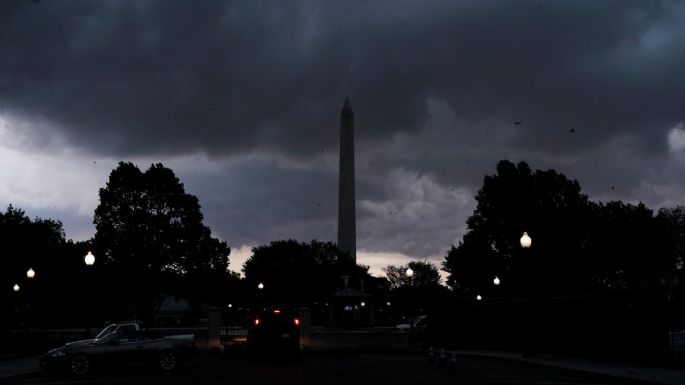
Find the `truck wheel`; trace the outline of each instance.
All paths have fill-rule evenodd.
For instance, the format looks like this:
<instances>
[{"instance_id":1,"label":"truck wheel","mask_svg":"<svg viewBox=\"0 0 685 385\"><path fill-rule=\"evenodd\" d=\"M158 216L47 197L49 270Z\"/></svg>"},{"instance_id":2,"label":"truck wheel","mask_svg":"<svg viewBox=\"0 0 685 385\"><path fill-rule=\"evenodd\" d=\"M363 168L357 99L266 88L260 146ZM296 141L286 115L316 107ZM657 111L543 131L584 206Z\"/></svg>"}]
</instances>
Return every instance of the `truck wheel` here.
<instances>
[{"instance_id":1,"label":"truck wheel","mask_svg":"<svg viewBox=\"0 0 685 385\"><path fill-rule=\"evenodd\" d=\"M69 368L71 373L78 376L86 374L90 369L90 362L87 356L83 355L74 355L70 360L70 364Z\"/></svg>"},{"instance_id":2,"label":"truck wheel","mask_svg":"<svg viewBox=\"0 0 685 385\"><path fill-rule=\"evenodd\" d=\"M177 360L176 353L171 350L164 350L160 352L158 359L158 365L161 370L168 371L174 369L177 365Z\"/></svg>"}]
</instances>

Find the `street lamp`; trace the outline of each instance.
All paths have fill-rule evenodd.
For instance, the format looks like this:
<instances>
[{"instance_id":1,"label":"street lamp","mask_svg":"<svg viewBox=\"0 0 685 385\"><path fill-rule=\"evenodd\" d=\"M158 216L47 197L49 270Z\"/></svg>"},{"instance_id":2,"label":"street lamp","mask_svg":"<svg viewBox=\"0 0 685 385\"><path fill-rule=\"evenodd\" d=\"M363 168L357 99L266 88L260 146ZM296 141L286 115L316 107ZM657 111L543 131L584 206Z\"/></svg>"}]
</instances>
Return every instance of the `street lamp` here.
<instances>
[{"instance_id":1,"label":"street lamp","mask_svg":"<svg viewBox=\"0 0 685 385\"><path fill-rule=\"evenodd\" d=\"M84 262L86 266L93 266L95 262L95 257L92 253L91 251L88 251L84 258ZM87 332L90 336L90 325L92 320L91 317L92 317L90 313L88 313L89 316L86 321L87 323ZM89 282L93 280L92 274L88 273L90 274L87 274L87 278ZM95 272L94 270L93 273Z\"/></svg>"},{"instance_id":2,"label":"street lamp","mask_svg":"<svg viewBox=\"0 0 685 385\"><path fill-rule=\"evenodd\" d=\"M17 284L16 283L13 287L13 291L15 292L19 292L20 288L21 287Z\"/></svg>"},{"instance_id":3,"label":"street lamp","mask_svg":"<svg viewBox=\"0 0 685 385\"><path fill-rule=\"evenodd\" d=\"M95 262L95 257L89 250L87 254L84 258L84 261L87 266L92 266Z\"/></svg>"},{"instance_id":4,"label":"street lamp","mask_svg":"<svg viewBox=\"0 0 685 385\"><path fill-rule=\"evenodd\" d=\"M520 243L522 248L530 248L531 244L532 244L532 240L526 231L525 231L520 239Z\"/></svg>"},{"instance_id":5,"label":"street lamp","mask_svg":"<svg viewBox=\"0 0 685 385\"><path fill-rule=\"evenodd\" d=\"M259 288L257 289L263 290L264 288L264 284L260 282L257 286Z\"/></svg>"},{"instance_id":6,"label":"street lamp","mask_svg":"<svg viewBox=\"0 0 685 385\"><path fill-rule=\"evenodd\" d=\"M34 278L36 274L34 270L31 268L29 268L26 273L27 278L32 279Z\"/></svg>"},{"instance_id":7,"label":"street lamp","mask_svg":"<svg viewBox=\"0 0 685 385\"><path fill-rule=\"evenodd\" d=\"M493 280L494 285L498 286L498 284L499 286L501 282L500 280L496 275Z\"/></svg>"},{"instance_id":8,"label":"street lamp","mask_svg":"<svg viewBox=\"0 0 685 385\"><path fill-rule=\"evenodd\" d=\"M409 346L410 350L412 349L414 344L413 337L414 333L413 331L414 327L413 312L413 300L410 293L409 316ZM406 277L410 279L410 284L414 284L412 279L414 275L414 271L409 267L405 270Z\"/></svg>"},{"instance_id":9,"label":"street lamp","mask_svg":"<svg viewBox=\"0 0 685 385\"><path fill-rule=\"evenodd\" d=\"M481 301L482 299L482 297L479 293L476 297L477 301Z\"/></svg>"}]
</instances>

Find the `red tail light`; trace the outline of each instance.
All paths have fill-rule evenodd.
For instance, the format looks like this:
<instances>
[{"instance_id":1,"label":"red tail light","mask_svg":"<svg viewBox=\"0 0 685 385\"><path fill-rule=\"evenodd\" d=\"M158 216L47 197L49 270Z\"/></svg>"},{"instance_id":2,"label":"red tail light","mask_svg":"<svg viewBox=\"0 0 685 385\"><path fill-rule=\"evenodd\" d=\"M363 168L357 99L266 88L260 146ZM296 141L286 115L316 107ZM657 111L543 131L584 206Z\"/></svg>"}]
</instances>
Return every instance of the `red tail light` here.
<instances>
[{"instance_id":1,"label":"red tail light","mask_svg":"<svg viewBox=\"0 0 685 385\"><path fill-rule=\"evenodd\" d=\"M282 312L278 309L276 309L272 311L274 312L272 313L276 314L280 314Z\"/></svg>"},{"instance_id":2,"label":"red tail light","mask_svg":"<svg viewBox=\"0 0 685 385\"><path fill-rule=\"evenodd\" d=\"M300 326L300 322L299 318L295 318L294 320L294 324L297 326Z\"/></svg>"},{"instance_id":3,"label":"red tail light","mask_svg":"<svg viewBox=\"0 0 685 385\"><path fill-rule=\"evenodd\" d=\"M254 320L254 326L259 326L260 322L260 321L258 318Z\"/></svg>"}]
</instances>

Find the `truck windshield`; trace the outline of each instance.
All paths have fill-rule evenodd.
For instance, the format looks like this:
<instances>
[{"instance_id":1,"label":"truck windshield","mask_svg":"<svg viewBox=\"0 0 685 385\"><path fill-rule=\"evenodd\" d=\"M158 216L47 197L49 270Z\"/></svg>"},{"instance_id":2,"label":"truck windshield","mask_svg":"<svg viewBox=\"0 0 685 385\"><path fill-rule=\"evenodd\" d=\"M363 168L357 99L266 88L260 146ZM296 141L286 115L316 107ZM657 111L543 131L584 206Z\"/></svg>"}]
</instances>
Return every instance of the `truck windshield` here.
<instances>
[{"instance_id":1,"label":"truck windshield","mask_svg":"<svg viewBox=\"0 0 685 385\"><path fill-rule=\"evenodd\" d=\"M99 339L113 332L116 328L116 324L112 324L103 329L100 333L99 332L95 338L95 339Z\"/></svg>"}]
</instances>

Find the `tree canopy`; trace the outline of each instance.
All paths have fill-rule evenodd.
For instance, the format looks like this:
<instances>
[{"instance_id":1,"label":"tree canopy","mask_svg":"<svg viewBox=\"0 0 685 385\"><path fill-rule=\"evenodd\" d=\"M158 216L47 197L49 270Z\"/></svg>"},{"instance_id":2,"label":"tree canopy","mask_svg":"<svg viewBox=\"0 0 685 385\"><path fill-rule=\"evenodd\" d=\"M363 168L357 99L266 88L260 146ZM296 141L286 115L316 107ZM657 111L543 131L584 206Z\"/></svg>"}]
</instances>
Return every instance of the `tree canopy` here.
<instances>
[{"instance_id":1,"label":"tree canopy","mask_svg":"<svg viewBox=\"0 0 685 385\"><path fill-rule=\"evenodd\" d=\"M96 229L94 244L98 258L107 265L114 284L128 303L133 303L140 317L143 311L149 313L161 294L174 294L186 297L205 298L214 296L212 287L231 277L227 270L230 249L226 243L211 236L211 230L202 222L203 218L197 198L185 192L184 186L170 169L156 163L143 173L132 163L122 162L111 172L107 185L99 190L100 204L95 210L94 221ZM205 279L204 284L198 287L188 284L186 277L193 280Z\"/></svg>"},{"instance_id":2,"label":"tree canopy","mask_svg":"<svg viewBox=\"0 0 685 385\"><path fill-rule=\"evenodd\" d=\"M472 290L500 295L546 296L581 292L605 288L629 287L643 275L675 268L676 252L672 246L678 230L667 231L669 225L681 223L682 212L665 210L655 217L652 211L642 204L634 205L621 202L593 203L582 193L579 183L553 170L532 170L524 161L516 165L508 161L499 161L495 175L485 176L482 188L476 194L477 207L467 221L467 232L457 247L452 246L448 251L442 266L449 273L448 284L454 289L467 291ZM518 242L524 231L533 238L533 246L524 250ZM492 284L495 276L501 279L501 285L496 287Z\"/></svg>"},{"instance_id":3,"label":"tree canopy","mask_svg":"<svg viewBox=\"0 0 685 385\"><path fill-rule=\"evenodd\" d=\"M404 286L411 285L417 287L423 287L440 286L440 276L438 267L432 263L427 261L417 260L419 261L412 261L402 266L394 265L388 265L383 269L389 282L390 288L395 289ZM409 268L413 271L413 277L408 277L406 273Z\"/></svg>"},{"instance_id":4,"label":"tree canopy","mask_svg":"<svg viewBox=\"0 0 685 385\"><path fill-rule=\"evenodd\" d=\"M76 243L66 240L61 222L50 219L35 218L31 219L21 210L10 205L4 213L0 212L0 258L2 265L0 272L0 280L5 286L0 292L0 303L7 304L0 309L0 326L43 325L49 320L53 326L66 324L83 319L84 302L88 295L83 295L84 284L83 243ZM35 271L35 278L27 278L26 273L30 267ZM12 289L13 284L19 284L20 291L15 293Z\"/></svg>"},{"instance_id":5,"label":"tree canopy","mask_svg":"<svg viewBox=\"0 0 685 385\"><path fill-rule=\"evenodd\" d=\"M197 197L186 193L183 185L170 169L160 164L153 164L144 174L132 163L121 162L111 173L106 187L99 189L100 203L95 212L94 221L96 232L94 240L100 255L108 263L149 271L160 271L183 275L193 272L210 271L226 271L230 249L226 243L212 237L210 229L202 223L203 217Z\"/></svg>"},{"instance_id":6,"label":"tree canopy","mask_svg":"<svg viewBox=\"0 0 685 385\"><path fill-rule=\"evenodd\" d=\"M267 245L256 246L252 250L253 255L243 264L243 270L248 287L255 291L258 283L263 283L265 288L262 294L270 301L279 303L308 304L312 302L314 298L333 294L341 278L344 256L334 243L314 240L308 243L291 240L274 241Z\"/></svg>"}]
</instances>

